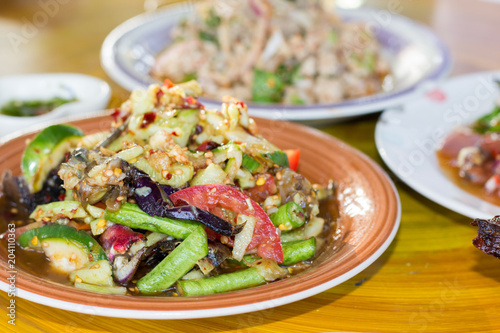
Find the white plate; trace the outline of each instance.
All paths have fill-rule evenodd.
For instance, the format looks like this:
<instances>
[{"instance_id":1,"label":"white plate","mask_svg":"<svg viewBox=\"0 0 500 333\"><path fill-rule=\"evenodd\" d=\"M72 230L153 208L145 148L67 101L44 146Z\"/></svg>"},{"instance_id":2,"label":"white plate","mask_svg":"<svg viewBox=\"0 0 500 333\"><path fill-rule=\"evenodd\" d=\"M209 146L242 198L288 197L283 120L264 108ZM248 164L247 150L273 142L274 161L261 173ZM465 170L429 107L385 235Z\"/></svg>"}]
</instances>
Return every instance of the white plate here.
<instances>
[{"instance_id":1,"label":"white plate","mask_svg":"<svg viewBox=\"0 0 500 333\"><path fill-rule=\"evenodd\" d=\"M351 10L337 10L344 20L364 22L366 28L374 31L382 46L384 55L389 59L394 75L395 89L390 92L377 94L369 97L354 99L338 103L306 106L286 106L278 105L262 106L250 104L250 113L254 116L273 119L284 119L298 121L306 121L313 124L322 124L326 120L331 121L342 120L378 111L401 103L410 97L419 93L418 88L424 82L439 80L448 74L451 66L451 58L447 49L437 36L426 27L407 18L394 14L381 16L379 11L368 9L355 9ZM112 79L126 89L133 90L157 82L148 74L155 60L155 56L168 46L171 41L169 35L170 29L193 10L191 2L169 6L155 12L139 15L119 25L108 35L103 44L101 52L101 62L104 69ZM221 104L213 100L201 99L207 107L216 107Z\"/></svg>"},{"instance_id":2,"label":"white plate","mask_svg":"<svg viewBox=\"0 0 500 333\"><path fill-rule=\"evenodd\" d=\"M489 218L500 213L500 207L487 202L461 189L445 176L440 168L435 152L442 140L458 126L469 124L482 115L492 111L499 93L497 84L493 82L493 78L500 79L500 71L471 74L452 78L438 86L435 90L431 89L425 96L407 102L402 106L386 110L381 116L377 124L375 134L376 145L381 156L390 169L402 180L421 194L441 205L466 216L473 218Z\"/></svg>"},{"instance_id":3,"label":"white plate","mask_svg":"<svg viewBox=\"0 0 500 333\"><path fill-rule=\"evenodd\" d=\"M86 113L101 110L107 107L111 94L110 86L104 81L87 75L70 73L51 73L49 74L34 74L7 76L0 77L0 106L4 105L12 100L46 100L56 97L60 97L69 99L76 98L77 101L65 104L45 114L34 117L18 117L3 115L0 114L0 138L10 134L14 136L16 131L25 130L27 127L35 125L43 126L42 124L48 121L65 117L78 115L81 116Z\"/></svg>"}]
</instances>

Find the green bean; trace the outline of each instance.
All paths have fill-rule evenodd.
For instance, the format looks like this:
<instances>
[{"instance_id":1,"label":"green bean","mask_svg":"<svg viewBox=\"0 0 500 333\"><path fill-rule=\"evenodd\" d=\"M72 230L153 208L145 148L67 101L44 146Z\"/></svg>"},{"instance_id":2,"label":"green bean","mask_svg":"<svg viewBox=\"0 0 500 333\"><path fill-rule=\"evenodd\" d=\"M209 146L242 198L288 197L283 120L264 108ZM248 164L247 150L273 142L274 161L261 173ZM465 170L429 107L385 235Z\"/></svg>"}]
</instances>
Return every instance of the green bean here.
<instances>
[{"instance_id":1,"label":"green bean","mask_svg":"<svg viewBox=\"0 0 500 333\"><path fill-rule=\"evenodd\" d=\"M165 290L175 283L179 279L195 266L196 262L206 256L208 252L207 236L203 227L199 226L148 274L137 281L137 288L144 294L153 294Z\"/></svg>"},{"instance_id":2,"label":"green bean","mask_svg":"<svg viewBox=\"0 0 500 333\"><path fill-rule=\"evenodd\" d=\"M249 268L247 269L217 276L195 280L179 280L177 286L181 294L185 296L198 296L214 294L252 287L266 282L264 278L259 274L257 268Z\"/></svg>"},{"instance_id":3,"label":"green bean","mask_svg":"<svg viewBox=\"0 0 500 333\"><path fill-rule=\"evenodd\" d=\"M270 215L270 218L274 225L276 227L283 231L288 231L299 227L303 225L305 221L305 217L303 209L295 203L291 201L279 207L277 212Z\"/></svg>"},{"instance_id":4,"label":"green bean","mask_svg":"<svg viewBox=\"0 0 500 333\"><path fill-rule=\"evenodd\" d=\"M306 260L312 258L315 254L316 244L316 240L314 237L306 240L300 240L286 243L282 243L284 259L282 264L286 266L295 264L295 263Z\"/></svg>"},{"instance_id":5,"label":"green bean","mask_svg":"<svg viewBox=\"0 0 500 333\"><path fill-rule=\"evenodd\" d=\"M302 261L312 258L315 254L316 242L316 238L310 238L305 240L300 240L282 243L283 253L284 259L282 265L288 266L296 263ZM233 260L229 260L232 264L236 265L249 266L246 265L262 258L253 254L248 254L243 257L243 260L239 261Z\"/></svg>"},{"instance_id":6,"label":"green bean","mask_svg":"<svg viewBox=\"0 0 500 333\"><path fill-rule=\"evenodd\" d=\"M125 203L118 211L112 212L106 209L104 218L112 222L134 228L167 234L175 238L184 239L188 237L200 224L196 222L184 220L182 221L156 216L152 217L144 212L135 204Z\"/></svg>"}]
</instances>

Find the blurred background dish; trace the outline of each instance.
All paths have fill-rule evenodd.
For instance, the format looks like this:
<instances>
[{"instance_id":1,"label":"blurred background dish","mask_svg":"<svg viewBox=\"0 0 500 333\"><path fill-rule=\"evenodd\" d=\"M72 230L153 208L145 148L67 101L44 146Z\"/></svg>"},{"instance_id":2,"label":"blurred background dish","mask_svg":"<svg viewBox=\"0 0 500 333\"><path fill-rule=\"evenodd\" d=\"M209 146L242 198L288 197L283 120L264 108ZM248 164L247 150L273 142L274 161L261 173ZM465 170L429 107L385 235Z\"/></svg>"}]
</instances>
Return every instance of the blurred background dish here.
<instances>
[{"instance_id":1,"label":"blurred background dish","mask_svg":"<svg viewBox=\"0 0 500 333\"><path fill-rule=\"evenodd\" d=\"M392 13L389 20L380 20L375 10L362 8L349 10L337 10L337 13L343 21L360 23L365 30L373 32L381 46L381 54L390 65L392 81L390 90L363 97L355 98L334 103L304 105L260 104L250 104L250 111L252 115L266 118L305 121L311 124L320 124L327 121L342 120L382 110L387 107L396 105L419 93L419 87L426 82L439 80L447 75L451 67L451 59L447 48L435 34L426 27L402 16ZM185 18L195 12L190 3L164 7L152 13L141 14L123 23L114 29L104 41L101 51L101 63L108 75L121 86L129 90L145 86L158 81L150 73L158 55L173 42L170 35L171 30ZM215 100L203 98L201 102L210 107L221 104Z\"/></svg>"},{"instance_id":2,"label":"blurred background dish","mask_svg":"<svg viewBox=\"0 0 500 333\"><path fill-rule=\"evenodd\" d=\"M101 110L107 107L111 94L109 85L104 81L87 75L67 73L52 73L48 74L33 74L6 76L0 78L0 137L7 135L33 125L64 117L79 115Z\"/></svg>"},{"instance_id":3,"label":"blurred background dish","mask_svg":"<svg viewBox=\"0 0 500 333\"><path fill-rule=\"evenodd\" d=\"M500 72L493 71L470 74L454 77L442 83L424 97L406 103L399 107L391 108L383 112L376 126L375 138L378 151L387 166L403 181L418 192L433 201L453 211L472 218L490 218L500 212L500 207L484 200L472 194L452 181L441 167L436 153L446 136L458 127L471 125L480 116L490 113L493 109L499 94L496 81L500 76Z\"/></svg>"}]
</instances>

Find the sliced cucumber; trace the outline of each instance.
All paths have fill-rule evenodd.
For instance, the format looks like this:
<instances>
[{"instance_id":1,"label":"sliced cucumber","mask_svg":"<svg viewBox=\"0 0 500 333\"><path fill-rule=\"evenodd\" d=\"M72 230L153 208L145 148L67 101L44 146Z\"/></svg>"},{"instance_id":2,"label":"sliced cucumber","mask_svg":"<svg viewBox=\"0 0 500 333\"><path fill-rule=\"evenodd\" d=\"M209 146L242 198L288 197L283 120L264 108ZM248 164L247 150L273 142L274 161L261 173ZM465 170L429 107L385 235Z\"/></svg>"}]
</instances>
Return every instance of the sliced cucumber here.
<instances>
[{"instance_id":1,"label":"sliced cucumber","mask_svg":"<svg viewBox=\"0 0 500 333\"><path fill-rule=\"evenodd\" d=\"M95 292L104 294L121 295L126 295L127 291L126 287L118 286L100 286L86 283L82 282L75 282L75 287L83 290Z\"/></svg>"},{"instance_id":2,"label":"sliced cucumber","mask_svg":"<svg viewBox=\"0 0 500 333\"><path fill-rule=\"evenodd\" d=\"M212 184L224 184L225 178L226 180L227 175L218 164L212 163L204 169L199 170L191 182L191 186L199 185Z\"/></svg>"},{"instance_id":3,"label":"sliced cucumber","mask_svg":"<svg viewBox=\"0 0 500 333\"><path fill-rule=\"evenodd\" d=\"M57 270L64 273L68 273L81 268L89 262L88 254L80 243L76 243L59 238L47 238L42 241L41 244L43 251L53 267Z\"/></svg>"},{"instance_id":4,"label":"sliced cucumber","mask_svg":"<svg viewBox=\"0 0 500 333\"><path fill-rule=\"evenodd\" d=\"M242 189L251 188L255 186L256 185L255 178L250 171L249 171L245 169L239 169L236 174L235 179L238 180L239 185Z\"/></svg>"},{"instance_id":5,"label":"sliced cucumber","mask_svg":"<svg viewBox=\"0 0 500 333\"><path fill-rule=\"evenodd\" d=\"M87 263L83 268L76 270L72 271L69 276L70 281L74 283L77 282L82 282L96 285L107 286L113 286L114 284L112 276L112 271L111 264L106 260L96 261Z\"/></svg>"},{"instance_id":6,"label":"sliced cucumber","mask_svg":"<svg viewBox=\"0 0 500 333\"><path fill-rule=\"evenodd\" d=\"M199 119L198 116L199 110L185 109L187 110L178 110L176 116L170 116L166 114L157 113L154 121L144 128L143 125L143 114L138 115L135 110L129 125L129 129L135 133L135 137L138 137L144 140L148 140L155 133L160 130L165 130L172 134L172 138L176 144L182 147L186 146L191 135Z\"/></svg>"},{"instance_id":7,"label":"sliced cucumber","mask_svg":"<svg viewBox=\"0 0 500 333\"><path fill-rule=\"evenodd\" d=\"M88 217L89 215L83 208L79 201L57 201L46 204L37 206L30 216L31 219L35 219L45 217L50 217L58 215L62 215L71 219Z\"/></svg>"},{"instance_id":8,"label":"sliced cucumber","mask_svg":"<svg viewBox=\"0 0 500 333\"><path fill-rule=\"evenodd\" d=\"M243 167L252 173L258 169L261 165L258 161L249 155L245 154L243 156L242 165Z\"/></svg>"},{"instance_id":9,"label":"sliced cucumber","mask_svg":"<svg viewBox=\"0 0 500 333\"><path fill-rule=\"evenodd\" d=\"M289 163L287 154L284 152L279 150L271 153L263 154L263 157L270 159L274 164L285 167L289 168Z\"/></svg>"},{"instance_id":10,"label":"sliced cucumber","mask_svg":"<svg viewBox=\"0 0 500 333\"><path fill-rule=\"evenodd\" d=\"M32 192L38 192L42 187L44 181L50 171L63 161L65 155L75 143L84 135L81 130L73 126L60 124L50 126L41 131L28 145L25 150L22 158L21 167L22 172Z\"/></svg>"},{"instance_id":11,"label":"sliced cucumber","mask_svg":"<svg viewBox=\"0 0 500 333\"><path fill-rule=\"evenodd\" d=\"M79 231L72 227L64 225L53 224L29 230L21 234L18 239L20 247L27 247L44 251L53 266L60 271L68 273L74 270L81 268L90 261L107 260L105 253L102 248L95 240L95 239L83 231Z\"/></svg>"},{"instance_id":12,"label":"sliced cucumber","mask_svg":"<svg viewBox=\"0 0 500 333\"><path fill-rule=\"evenodd\" d=\"M151 166L146 159L140 159L134 163L134 167L135 166L145 172L153 178L157 182L161 184L165 184L177 188L182 186L188 182L193 177L194 171L193 166L185 164L176 163L171 166L167 171L169 175L169 179L164 178L163 175Z\"/></svg>"},{"instance_id":13,"label":"sliced cucumber","mask_svg":"<svg viewBox=\"0 0 500 333\"><path fill-rule=\"evenodd\" d=\"M217 164L222 162L227 161L224 171L225 171L230 181L232 182L241 166L243 158L243 154L240 147L235 143L229 143L212 150L213 154L213 162Z\"/></svg>"},{"instance_id":14,"label":"sliced cucumber","mask_svg":"<svg viewBox=\"0 0 500 333\"><path fill-rule=\"evenodd\" d=\"M288 242L308 239L312 237L316 237L322 232L324 224L324 219L319 217L315 217L311 219L311 220L301 227L290 231L282 232L280 237L282 242Z\"/></svg>"}]
</instances>

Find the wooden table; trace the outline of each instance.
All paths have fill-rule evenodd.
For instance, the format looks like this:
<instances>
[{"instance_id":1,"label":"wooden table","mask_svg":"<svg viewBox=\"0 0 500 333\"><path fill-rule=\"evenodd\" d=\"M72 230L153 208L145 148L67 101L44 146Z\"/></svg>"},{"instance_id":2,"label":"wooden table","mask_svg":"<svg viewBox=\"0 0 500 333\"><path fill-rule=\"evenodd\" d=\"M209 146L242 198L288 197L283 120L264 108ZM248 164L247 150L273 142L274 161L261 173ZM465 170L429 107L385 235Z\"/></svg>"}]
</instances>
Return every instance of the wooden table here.
<instances>
[{"instance_id":1,"label":"wooden table","mask_svg":"<svg viewBox=\"0 0 500 333\"><path fill-rule=\"evenodd\" d=\"M159 330L186 332L200 331L277 332L324 332L328 331L371 332L467 332L500 331L500 262L496 259L482 254L470 244L477 231L469 225L470 219L445 209L421 196L393 176L400 194L402 205L401 227L395 240L386 252L366 270L344 283L323 293L295 303L255 313L216 318L192 320L154 321L118 319L86 315L55 309L17 298L17 325L13 327L7 323L6 313L7 293L1 292L2 305L0 320L0 331L33 332L154 332ZM114 92L109 107L117 107L129 94L108 78L99 63L99 52L103 39L119 23L144 11L144 0L74 0L52 7L53 16L18 44L17 51L9 41L8 34L24 32L26 22L32 20L41 8L38 1L19 0L0 3L0 75L42 72L80 72L102 78L109 82ZM453 75L475 71L496 69L500 60L500 5L489 1L443 0L387 0L368 0L366 4L380 9L381 16L393 9L411 18L429 24L450 48L454 59ZM383 166L373 139L378 114L326 127L324 131L343 140L364 152Z\"/></svg>"}]
</instances>

